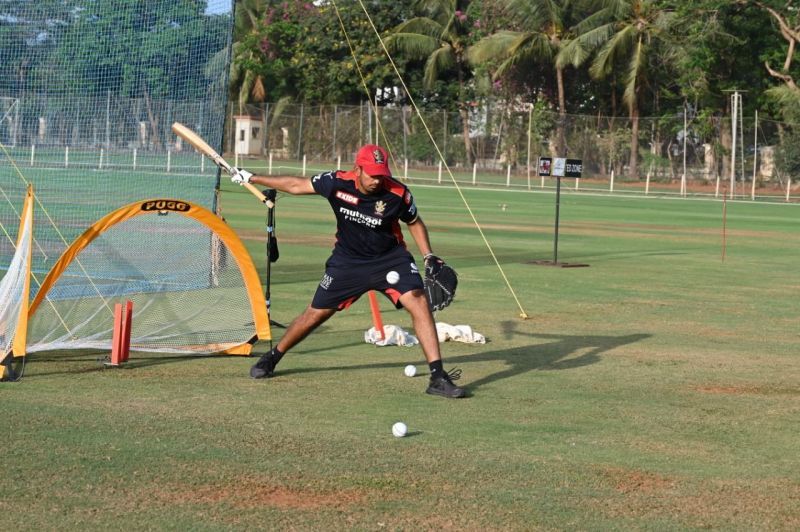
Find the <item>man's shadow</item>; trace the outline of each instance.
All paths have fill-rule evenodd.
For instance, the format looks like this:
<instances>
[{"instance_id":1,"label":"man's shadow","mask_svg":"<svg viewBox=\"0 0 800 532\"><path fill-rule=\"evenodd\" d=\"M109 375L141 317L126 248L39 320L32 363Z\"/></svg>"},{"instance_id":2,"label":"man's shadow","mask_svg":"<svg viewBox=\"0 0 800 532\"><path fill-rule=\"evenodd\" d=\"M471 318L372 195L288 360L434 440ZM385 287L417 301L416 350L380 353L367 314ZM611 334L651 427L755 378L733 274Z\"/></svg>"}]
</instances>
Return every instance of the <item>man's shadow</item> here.
<instances>
[{"instance_id":1,"label":"man's shadow","mask_svg":"<svg viewBox=\"0 0 800 532\"><path fill-rule=\"evenodd\" d=\"M484 385L496 381L514 377L535 370L550 371L571 369L599 362L603 353L609 352L619 347L649 338L650 334L638 334L619 336L593 335L561 335L529 332L520 329L518 321L507 321L502 323L503 335L507 341L516 337L525 337L548 340L546 343L535 343L509 349L493 350L445 358L445 364L449 366L489 361L506 363L507 368L474 381L465 382L464 388L472 392ZM276 376L306 373L384 368L397 368L398 362L385 362L376 364L342 365L323 368L297 368L277 370ZM304 356L315 351L304 351ZM571 357L577 353L582 353L578 356Z\"/></svg>"},{"instance_id":2,"label":"man's shadow","mask_svg":"<svg viewBox=\"0 0 800 532\"><path fill-rule=\"evenodd\" d=\"M520 375L535 370L548 371L567 370L599 362L602 354L610 352L619 347L649 338L650 334L638 334L619 336L593 335L561 335L531 332L523 330L522 325L526 322L506 321L501 323L504 340L510 340L518 337L545 340L545 343L538 342L507 349L481 351L445 358L445 364L451 367L458 364L469 364L473 362L502 362L507 368L474 381L465 380L464 387L471 393L486 384ZM372 369L394 369L402 364L396 361L387 362L321 367L290 367L285 360L275 373L276 378L297 374ZM171 355L133 358L126 364L125 369L191 361L201 357L194 355ZM41 376L51 373L84 373L103 370L102 364L86 367L87 356L71 357L43 357L42 361L81 362L81 369L36 373ZM311 356L318 351L330 352L331 346L321 349L305 350L289 354L287 358L291 364L302 364L302 357ZM336 346L340 348L361 345L361 342L352 342ZM211 355L212 358L230 360L230 355ZM476 345L466 347L472 350L484 348ZM413 356L419 356L420 352L414 351Z\"/></svg>"},{"instance_id":3,"label":"man's shadow","mask_svg":"<svg viewBox=\"0 0 800 532\"><path fill-rule=\"evenodd\" d=\"M497 361L504 362L508 365L507 369L488 375L478 380L468 383L466 387L471 390L492 382L513 377L534 370L551 371L572 369L600 362L602 354L627 344L635 343L650 337L647 333L621 336L591 335L561 335L530 332L521 330L517 321L504 321L502 325L504 338L508 340L519 336L548 340L550 342L533 344L500 351L492 351L450 358L446 361L453 363L462 363L484 361ZM579 356L570 356L581 352Z\"/></svg>"}]
</instances>

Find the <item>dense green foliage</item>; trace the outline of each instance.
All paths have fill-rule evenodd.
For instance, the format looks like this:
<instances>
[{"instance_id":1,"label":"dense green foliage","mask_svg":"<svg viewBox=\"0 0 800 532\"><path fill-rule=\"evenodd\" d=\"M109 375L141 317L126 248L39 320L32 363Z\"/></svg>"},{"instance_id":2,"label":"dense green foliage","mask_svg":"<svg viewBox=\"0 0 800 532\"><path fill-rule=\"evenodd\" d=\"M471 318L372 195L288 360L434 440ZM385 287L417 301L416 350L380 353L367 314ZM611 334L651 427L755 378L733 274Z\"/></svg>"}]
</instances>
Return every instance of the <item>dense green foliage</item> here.
<instances>
[{"instance_id":1,"label":"dense green foliage","mask_svg":"<svg viewBox=\"0 0 800 532\"><path fill-rule=\"evenodd\" d=\"M454 109L466 98L474 100L491 96L507 98L543 99L556 109L559 105L554 64L563 70L564 112L621 115L636 111L640 116L658 116L682 108L685 102L718 115L726 112L727 89L745 88L751 92L745 103L748 109L775 109L765 91L788 83L769 74L765 62L790 77L796 66L782 69L790 43L780 34L777 15L791 26L798 16L785 2L733 2L718 0L680 2L673 0L555 0L547 1L491 0L408 0L397 2L367 2L366 9L384 39L391 44L390 50L413 94L448 101L442 106ZM340 75L354 67L344 40L348 37L360 44L354 50L371 92L399 83L386 68L387 60L359 4L332 1L311 3L295 0L263 2L257 30L245 44L250 48L261 47L255 63L241 64L269 75L262 98L272 102L286 96L312 103L353 103L364 95L359 76ZM343 32L335 14L337 9L346 14ZM463 64L454 58L462 53L474 60ZM398 102L406 100L403 92L390 95ZM495 83L484 83L482 77L490 77ZM470 52L477 44L481 53Z\"/></svg>"},{"instance_id":2,"label":"dense green foliage","mask_svg":"<svg viewBox=\"0 0 800 532\"><path fill-rule=\"evenodd\" d=\"M228 39L229 23L224 20L227 15L215 16L206 14L207 1L203 0L145 0L134 2L115 2L92 0L44 0L35 2L3 1L0 6L0 95L20 97L25 94L61 94L81 96L105 95L108 90L121 97L139 97L145 94L154 98L187 99L202 97L207 91L210 80L193 74L197 66L207 64ZM216 48L208 46L209 42L222 44Z\"/></svg>"},{"instance_id":3,"label":"dense green foliage","mask_svg":"<svg viewBox=\"0 0 800 532\"><path fill-rule=\"evenodd\" d=\"M404 103L408 96L401 90L388 90L401 85L383 49L386 43L400 74L420 103L455 110L488 98L528 101L541 100L563 113L662 116L688 104L708 116L725 114L728 104L726 89L747 89L746 110L761 109L778 118L781 111L797 108L796 65L792 60L798 25L797 11L783 1L663 0L417 0L352 2L285 0L242 0L236 2L235 54L231 80L239 102L291 99L307 103L358 104L367 89L384 103ZM0 63L0 92L6 94L79 90L85 95L112 89L123 95L139 95L144 87L136 87L130 72L146 70L145 83L152 97L188 98L203 92L203 83L195 81L190 87L178 72L186 61L209 63L214 57L198 57L198 43L209 31L205 0L181 0L155 18L151 6L165 1L115 2L92 0L42 0L35 2L0 1L0 34L7 50L15 51ZM97 80L92 86L78 85L75 80Z\"/></svg>"}]
</instances>

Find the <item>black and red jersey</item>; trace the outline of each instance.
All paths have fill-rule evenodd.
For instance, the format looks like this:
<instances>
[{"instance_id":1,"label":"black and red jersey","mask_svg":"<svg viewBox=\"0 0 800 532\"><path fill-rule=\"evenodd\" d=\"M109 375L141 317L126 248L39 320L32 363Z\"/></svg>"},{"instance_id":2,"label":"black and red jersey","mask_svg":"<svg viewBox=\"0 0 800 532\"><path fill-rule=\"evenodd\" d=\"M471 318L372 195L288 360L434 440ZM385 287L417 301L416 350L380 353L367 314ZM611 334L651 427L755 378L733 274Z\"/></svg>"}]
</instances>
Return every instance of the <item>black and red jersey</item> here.
<instances>
[{"instance_id":1,"label":"black and red jersey","mask_svg":"<svg viewBox=\"0 0 800 532\"><path fill-rule=\"evenodd\" d=\"M320 174L312 177L312 186L317 193L327 198L337 218L337 230L334 254L342 254L351 259L371 259L382 256L399 247L405 250L405 244L398 221L412 224L417 218L417 209L410 191L405 185L388 176L383 179L382 186L376 193L369 195L360 193L356 185L357 177L354 172L344 171L333 171Z\"/></svg>"}]
</instances>

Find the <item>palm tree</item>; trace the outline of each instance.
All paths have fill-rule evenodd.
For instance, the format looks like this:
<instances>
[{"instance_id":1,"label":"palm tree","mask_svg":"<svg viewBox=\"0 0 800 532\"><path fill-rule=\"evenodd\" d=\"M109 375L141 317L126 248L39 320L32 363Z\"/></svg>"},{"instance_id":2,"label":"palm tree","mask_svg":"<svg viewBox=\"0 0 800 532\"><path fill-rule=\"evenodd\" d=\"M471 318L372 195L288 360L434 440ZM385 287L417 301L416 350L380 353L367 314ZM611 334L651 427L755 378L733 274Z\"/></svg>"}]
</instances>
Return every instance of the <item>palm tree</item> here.
<instances>
[{"instance_id":1,"label":"palm tree","mask_svg":"<svg viewBox=\"0 0 800 532\"><path fill-rule=\"evenodd\" d=\"M469 30L466 23L469 0L415 0L414 9L422 14L397 26L386 40L387 48L392 52L398 52L410 59L425 59L423 86L427 89L432 89L436 81L446 73L454 72L457 78L459 95L458 101L463 130L463 136L467 161L470 166L474 160L469 131L469 112L466 97L465 85L470 73L467 61L467 37Z\"/></svg>"},{"instance_id":2,"label":"palm tree","mask_svg":"<svg viewBox=\"0 0 800 532\"><path fill-rule=\"evenodd\" d=\"M244 41L249 37L254 39L259 30L259 23L264 17L269 6L269 0L241 0L236 3L234 26L234 40L229 84L232 95L236 96L240 113L244 113L244 106L251 100L263 102L266 97L266 90L263 77L246 66L259 61L262 55L257 52L252 46Z\"/></svg>"},{"instance_id":3,"label":"palm tree","mask_svg":"<svg viewBox=\"0 0 800 532\"><path fill-rule=\"evenodd\" d=\"M620 68L624 70L623 79L624 87L623 102L627 105L631 124L631 148L629 164L629 177L638 179L639 101L643 88L647 82L649 58L659 44L667 43L666 34L673 13L657 6L655 0L598 0L598 9L576 26L577 37L564 45L558 61L579 66L591 57L591 53L595 52L589 70L590 75L595 79L616 79Z\"/></svg>"},{"instance_id":4,"label":"palm tree","mask_svg":"<svg viewBox=\"0 0 800 532\"><path fill-rule=\"evenodd\" d=\"M549 63L553 64L556 84L559 116L556 134L556 153L562 157L567 150L565 137L566 107L564 70L568 64L555 61L557 55L561 49L567 26L572 15L571 0L497 0L504 13L512 15L522 31L501 30L481 40L472 47L469 54L470 63L482 64L489 60L500 60L499 66L494 74L495 79L501 77L513 67L528 61Z\"/></svg>"}]
</instances>

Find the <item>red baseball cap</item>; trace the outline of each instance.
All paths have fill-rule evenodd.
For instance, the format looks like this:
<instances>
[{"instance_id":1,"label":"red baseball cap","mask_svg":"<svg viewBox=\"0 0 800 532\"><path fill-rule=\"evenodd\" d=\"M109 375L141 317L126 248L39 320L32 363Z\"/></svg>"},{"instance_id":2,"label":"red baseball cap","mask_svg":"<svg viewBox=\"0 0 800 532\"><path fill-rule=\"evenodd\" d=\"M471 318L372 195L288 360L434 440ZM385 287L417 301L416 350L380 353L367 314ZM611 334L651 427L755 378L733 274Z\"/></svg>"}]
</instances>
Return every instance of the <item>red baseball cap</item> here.
<instances>
[{"instance_id":1,"label":"red baseball cap","mask_svg":"<svg viewBox=\"0 0 800 532\"><path fill-rule=\"evenodd\" d=\"M388 163L388 155L385 149L377 145L369 144L360 148L356 156L356 165L362 167L365 172L371 176L392 176Z\"/></svg>"}]
</instances>

